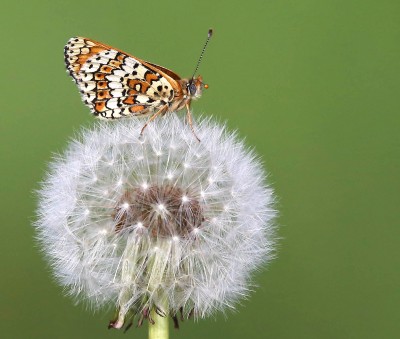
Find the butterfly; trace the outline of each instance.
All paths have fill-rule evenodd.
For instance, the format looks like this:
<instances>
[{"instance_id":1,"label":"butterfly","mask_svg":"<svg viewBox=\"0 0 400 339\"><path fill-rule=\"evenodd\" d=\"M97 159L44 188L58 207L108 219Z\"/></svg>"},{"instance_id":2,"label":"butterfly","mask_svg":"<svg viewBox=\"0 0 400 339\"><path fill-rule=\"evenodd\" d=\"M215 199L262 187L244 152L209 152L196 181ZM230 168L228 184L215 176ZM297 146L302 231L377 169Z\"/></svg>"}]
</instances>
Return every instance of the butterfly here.
<instances>
[{"instance_id":1,"label":"butterfly","mask_svg":"<svg viewBox=\"0 0 400 339\"><path fill-rule=\"evenodd\" d=\"M212 35L211 28L192 77L190 79L182 78L174 72L164 67L139 59L120 50L90 39L81 37L70 38L64 49L64 55L67 70L80 90L83 102L87 105L95 116L105 119L115 119L128 116L151 116L141 130L141 134L150 122L160 115L186 108L188 122L194 134L198 139L193 129L190 108L191 101L200 97L204 88L208 88L208 84L204 84L201 76L195 76L207 45Z\"/></svg>"}]
</instances>

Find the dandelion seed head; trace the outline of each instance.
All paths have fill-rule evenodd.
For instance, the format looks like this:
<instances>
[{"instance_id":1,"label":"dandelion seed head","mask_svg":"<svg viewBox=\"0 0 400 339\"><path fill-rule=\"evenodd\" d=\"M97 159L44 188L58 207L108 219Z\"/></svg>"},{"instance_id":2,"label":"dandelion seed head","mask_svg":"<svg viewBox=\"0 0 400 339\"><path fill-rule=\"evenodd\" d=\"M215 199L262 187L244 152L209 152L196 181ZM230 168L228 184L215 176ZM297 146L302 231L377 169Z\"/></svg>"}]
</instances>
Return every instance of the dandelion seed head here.
<instances>
[{"instance_id":1,"label":"dandelion seed head","mask_svg":"<svg viewBox=\"0 0 400 339\"><path fill-rule=\"evenodd\" d=\"M66 152L54 160L39 193L38 219L36 223L37 236L60 284L79 300L89 300L96 309L108 304L118 306L118 319L113 323L121 327L128 312L139 313L146 309L168 304L168 313L173 315L181 310L186 317L192 313L198 318L229 308L249 292L252 272L273 257L274 225L273 192L265 183L265 173L255 155L222 126L205 119L198 122L195 129L202 142L197 141L183 119L173 113L149 123L142 138L139 133L143 125L143 120L134 118L107 123L100 122L91 130L84 130L79 138L71 142Z\"/></svg>"}]
</instances>

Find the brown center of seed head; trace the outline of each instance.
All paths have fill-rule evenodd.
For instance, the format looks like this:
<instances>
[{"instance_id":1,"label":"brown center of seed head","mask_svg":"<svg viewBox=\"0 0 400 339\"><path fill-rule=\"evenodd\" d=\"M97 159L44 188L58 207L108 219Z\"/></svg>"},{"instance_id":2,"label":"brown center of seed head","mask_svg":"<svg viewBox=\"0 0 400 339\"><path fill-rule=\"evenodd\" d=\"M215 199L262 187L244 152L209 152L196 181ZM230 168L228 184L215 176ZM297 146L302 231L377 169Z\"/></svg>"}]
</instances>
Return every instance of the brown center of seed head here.
<instances>
[{"instance_id":1,"label":"brown center of seed head","mask_svg":"<svg viewBox=\"0 0 400 339\"><path fill-rule=\"evenodd\" d=\"M138 227L142 227L146 228L151 236L156 237L162 237L175 236L186 237L195 229L201 226L204 219L201 206L199 201L188 193L184 192L181 188L171 185L159 185L154 184L146 187L136 187L127 189L119 202L115 208L112 216L115 222L115 232L129 231Z\"/></svg>"}]
</instances>

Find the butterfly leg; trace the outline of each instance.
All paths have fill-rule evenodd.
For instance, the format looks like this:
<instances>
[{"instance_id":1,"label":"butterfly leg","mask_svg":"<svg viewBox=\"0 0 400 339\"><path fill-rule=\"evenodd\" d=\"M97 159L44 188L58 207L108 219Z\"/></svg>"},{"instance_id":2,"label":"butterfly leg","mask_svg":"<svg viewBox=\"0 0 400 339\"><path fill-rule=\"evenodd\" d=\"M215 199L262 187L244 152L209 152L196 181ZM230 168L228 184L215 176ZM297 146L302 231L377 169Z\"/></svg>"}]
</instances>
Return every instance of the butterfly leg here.
<instances>
[{"instance_id":1,"label":"butterfly leg","mask_svg":"<svg viewBox=\"0 0 400 339\"><path fill-rule=\"evenodd\" d=\"M199 143L200 141L200 140L196 134L193 127L192 121L192 117L190 111L190 107L189 103L186 103L187 113L187 117L188 123L191 129L191 130L195 137L198 141Z\"/></svg>"},{"instance_id":2,"label":"butterfly leg","mask_svg":"<svg viewBox=\"0 0 400 339\"><path fill-rule=\"evenodd\" d=\"M158 116L161 114L161 115L167 111L168 109L168 105L164 105L164 106L151 116L145 124L141 130L140 135L141 136L142 136L145 129L148 125L151 122Z\"/></svg>"}]
</instances>

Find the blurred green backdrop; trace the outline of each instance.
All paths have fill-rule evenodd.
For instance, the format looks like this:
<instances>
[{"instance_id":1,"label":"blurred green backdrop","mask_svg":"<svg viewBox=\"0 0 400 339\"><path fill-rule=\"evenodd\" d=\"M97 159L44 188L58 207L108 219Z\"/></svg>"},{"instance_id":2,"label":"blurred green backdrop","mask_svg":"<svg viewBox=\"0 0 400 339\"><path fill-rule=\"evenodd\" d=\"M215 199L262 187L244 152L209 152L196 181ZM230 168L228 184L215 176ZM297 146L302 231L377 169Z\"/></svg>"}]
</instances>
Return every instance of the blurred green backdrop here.
<instances>
[{"instance_id":1,"label":"blurred green backdrop","mask_svg":"<svg viewBox=\"0 0 400 339\"><path fill-rule=\"evenodd\" d=\"M396 0L370 1L340 0L268 1L114 1L3 1L1 7L1 96L0 131L1 171L1 228L0 329L2 338L120 338L124 333L105 329L112 312L106 311L94 314L63 296L62 289L54 283L34 241L31 223L35 214L36 199L33 192L38 186L53 152L63 151L68 138L83 125L90 126L94 120L81 102L77 89L64 70L63 46L70 37L77 35L90 37L170 68L183 76L191 75L209 27L215 28L215 35L205 56L200 72L211 87L194 106L194 113L212 114L235 130L262 156L279 199L280 223L278 257L268 268L254 276L260 287L232 313L196 323L186 322L179 331L172 330L171 338L396 338L400 332L399 251L400 81L400 2ZM124 337L147 338L147 328L130 330Z\"/></svg>"}]
</instances>

